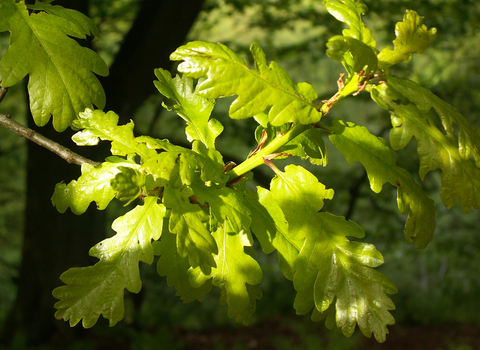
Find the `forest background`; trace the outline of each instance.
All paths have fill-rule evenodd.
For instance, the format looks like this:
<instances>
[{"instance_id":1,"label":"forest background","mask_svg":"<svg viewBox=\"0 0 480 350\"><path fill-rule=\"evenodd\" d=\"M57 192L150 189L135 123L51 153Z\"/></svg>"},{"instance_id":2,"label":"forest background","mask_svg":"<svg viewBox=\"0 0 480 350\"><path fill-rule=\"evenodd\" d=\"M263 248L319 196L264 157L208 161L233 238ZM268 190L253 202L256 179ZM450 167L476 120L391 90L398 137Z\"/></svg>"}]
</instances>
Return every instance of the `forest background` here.
<instances>
[{"instance_id":1,"label":"forest background","mask_svg":"<svg viewBox=\"0 0 480 350\"><path fill-rule=\"evenodd\" d=\"M70 213L60 214L50 205L55 183L77 178L80 169L5 129L0 129L0 317L1 349L94 349L98 348L135 349L297 349L337 349L380 348L355 335L350 339L325 330L324 324L313 324L307 316L296 316L292 306L294 288L280 276L272 256L266 256L262 262L265 274L262 288L264 295L251 326L242 328L228 319L226 308L218 305L218 295L211 295L202 303L183 304L154 270L156 265L143 266L143 289L139 295L126 295L126 318L112 330L102 321L92 329L69 328L68 323L54 319L52 290L60 284L59 275L72 266L85 266L95 261L86 254L89 248L104 237L112 234L111 220L126 209L120 205L106 212L91 211L78 217ZM248 46L255 40L263 47L269 60L274 60L289 73L294 81L306 81L313 85L321 97L328 98L334 94L341 65L325 56L325 44L330 37L339 33L343 26L328 14L319 0L278 0L266 1L244 0L89 0L67 0L54 3L82 11L95 20L101 33L99 42L85 42L98 52L110 67L110 76L101 79L107 96L106 110L114 110L125 121L135 120L136 133L169 139L176 144L186 144L183 121L163 109L160 96L153 85L154 68L174 69L168 55L186 41L199 40L222 42L249 60ZM458 206L450 210L438 205L436 238L423 253L405 243L402 228L406 219L397 212L394 189L375 195L370 191L366 174L361 166L349 166L332 154L329 167L312 170L330 188L336 191L336 201L326 204L327 210L354 220L365 229L368 238L384 255L386 263L380 269L398 285L399 294L391 296L398 308L393 314L397 322L383 346L414 349L430 345L432 349L479 349L480 343L472 334L480 329L480 264L479 211L463 215ZM408 8L424 16L427 27L437 27L437 33L427 51L395 69L397 75L414 80L457 108L474 125L480 127L480 3L472 0L434 0L412 1L365 1L370 10L364 18L381 46L390 45L394 37L394 27ZM226 127L217 144L218 149L230 160L240 163L255 146L253 142L254 123L226 118L228 100L216 106L215 115ZM347 118L361 125L370 125L373 132L386 138L391 124L389 115L373 103L366 94L339 103L331 118ZM32 119L29 115L25 85L19 84L11 88L2 104L2 112L33 128ZM49 124L37 131L75 150L68 133L57 134ZM433 197L438 193L439 177L428 176L423 188ZM399 165L414 173L419 164L412 145L412 154ZM264 184L267 180L268 169L261 169L255 173L256 180ZM101 161L106 155L80 150L81 155ZM8 48L8 33L0 35L0 53ZM410 338L411 344L402 346L402 338Z\"/></svg>"}]
</instances>

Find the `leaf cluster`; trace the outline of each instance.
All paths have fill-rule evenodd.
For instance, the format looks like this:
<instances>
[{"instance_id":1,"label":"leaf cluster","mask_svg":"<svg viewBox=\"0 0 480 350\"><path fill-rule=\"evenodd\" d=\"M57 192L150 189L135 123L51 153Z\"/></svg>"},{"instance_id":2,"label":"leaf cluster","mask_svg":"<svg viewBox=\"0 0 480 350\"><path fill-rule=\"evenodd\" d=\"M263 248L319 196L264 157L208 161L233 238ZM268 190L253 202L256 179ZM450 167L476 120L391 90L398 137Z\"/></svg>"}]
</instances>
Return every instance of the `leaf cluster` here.
<instances>
[{"instance_id":1,"label":"leaf cluster","mask_svg":"<svg viewBox=\"0 0 480 350\"><path fill-rule=\"evenodd\" d=\"M328 162L325 135L350 163L359 162L365 167L372 190L378 194L386 182L396 187L400 213L408 213L405 229L406 240L422 249L432 240L435 227L435 206L410 173L397 165L392 149L402 149L415 135L421 160L420 177L438 168L443 169L442 197L449 208L460 198L463 210L478 206L478 141L472 128L453 108L416 84L390 75L390 67L410 59L412 54L423 52L435 31L426 29L420 16L410 10L396 28L395 48L378 51L371 32L362 21L366 8L362 1L325 1L328 12L350 27L327 42L327 55L343 62L347 75L345 82L339 79L339 91L322 105L316 104L317 94L310 84L293 82L285 71L273 61L269 65L262 50L255 42L251 47L255 68L249 69L242 58L223 44L192 42L177 49L170 58L179 62L178 70L184 75L173 77L163 69L157 69L155 85L166 98L164 107L178 114L186 123L186 134L193 147L188 149L172 145L168 141L133 135L133 123L118 127L115 113L86 110L72 125L81 130L73 138L79 145L94 145L100 140L112 141L112 157L97 167L85 166L78 181L58 185L52 200L61 212L69 207L76 213L82 212L93 200L101 210L115 197L130 202L138 198L145 201L125 216L131 219L113 223L118 235L91 249L91 254L101 259L95 266L73 271L84 279L92 296L78 288L68 271L61 279L68 285L55 289L57 316L74 324L82 318L85 326L90 326L101 313L113 324L120 319L109 314L115 308L120 313L121 302L109 305L108 312L87 313L81 301L103 297L97 291L110 291L110 277L98 280L96 270L115 276L117 294L125 288L135 292L140 284L137 272L131 285L122 266L137 266L139 261L152 262L152 251L159 257L157 269L184 302L201 301L213 285L221 289L221 304L227 304L229 316L244 324L250 320L262 295L258 286L262 279L262 270L248 248L258 241L266 254L277 251L280 269L298 292L293 305L299 315L311 312L314 321L325 320L327 327L338 328L349 337L357 325L364 334L383 342L394 319L389 312L395 307L388 295L396 292L395 284L375 269L384 262L382 255L373 245L359 241L366 235L356 223L322 210L325 200L333 200L334 193L303 167L290 164L280 171L273 161L295 156L326 166ZM258 146L243 163L230 169L215 148L215 140L223 130L220 121L209 118L217 98L236 96L230 107L229 116L236 119L255 118L259 125L256 132ZM392 127L390 143L370 133L366 127L338 120L329 125L320 124L322 117L342 99L367 90L379 105L392 113ZM126 237L130 237L140 255L123 254L121 258L134 260L127 264L116 263L118 271L108 270L112 256L101 251L112 242L127 248ZM275 174L269 189L258 187L254 190L248 188L249 170L266 163ZM155 212L156 226L147 241L133 238L152 222L145 213L147 205ZM433 109L438 115L445 132L439 131L431 116ZM459 186L458 181L467 182L467 175L472 186Z\"/></svg>"},{"instance_id":2,"label":"leaf cluster","mask_svg":"<svg viewBox=\"0 0 480 350\"><path fill-rule=\"evenodd\" d=\"M54 290L56 317L69 321L72 326L81 321L85 327L92 327L102 314L113 325L123 318L123 289L136 293L141 289L139 261L151 264L158 255L157 271L185 302L202 301L213 285L221 290L220 303L227 305L229 317L248 324L262 295L259 285L264 274L250 247L258 242L266 255L276 251L281 272L292 282L297 294L293 306L298 314L310 313L314 321L324 320L328 328L338 328L347 336L352 335L357 325L364 334L383 342L394 319L390 313L395 307L388 295L397 291L393 282L375 269L383 263L382 254L371 244L363 242L365 232L355 222L322 210L325 200L333 200L334 194L315 175L300 165L286 165L282 171L276 166L281 159L297 157L325 167L328 163L326 139L343 154L349 163L360 162L366 170L372 191L379 193L387 182L396 188L399 212L408 214L404 232L408 243L416 242L418 248L424 249L432 239L435 228L435 205L408 171L398 166L393 151L403 149L415 136L420 162L420 178L439 168L442 173L441 198L448 208L459 200L463 212L480 206L480 144L478 132L452 107L416 83L393 76L392 67L425 50L436 30L426 28L421 17L413 11L408 11L395 30L394 48L377 49L371 32L361 20L367 9L362 0L324 0L327 11L348 28L327 42L327 56L342 62L345 69L338 82L339 91L328 100L320 101L314 88L308 83L296 82L275 62L268 63L263 50L255 42L250 48L256 66L249 69L241 57L224 45L195 41L178 48L171 56L181 74L174 77L164 70L157 68L155 86L166 99L163 106L185 120L190 148L174 145L167 140L133 135L134 124L118 125L118 114L84 107L103 107L104 99L92 73L107 73L89 51L75 46L69 36L81 37L94 31L85 18L58 7L40 3L30 7L31 15L23 3L1 0L1 29L12 31L11 46L0 62L1 86L8 86L30 73L37 123L43 126L52 114L58 131L70 126L78 131L72 138L79 146L94 146L103 140L111 143L111 156L97 166L83 164L80 178L56 186L51 202L62 213L68 210L81 215L93 201L101 211L114 199L135 204L133 209L112 223L116 235L97 244L89 252L99 261L93 266L70 269L61 276L64 285ZM218 98L237 96L230 106L229 117L236 119L254 118L259 124L255 134L258 146L240 165L226 164L214 143L224 129L220 121L209 118ZM389 142L371 133L366 127L340 120L325 124L322 118L343 99L363 91L369 93L374 101L391 114L392 126ZM59 94L70 90L70 83L79 84L78 93L61 99L52 91L48 98L35 97L38 91L45 91L47 83L38 79L39 75L53 79L65 75ZM268 188L249 186L252 169L265 163L275 174ZM47 43L40 34L46 31L45 18L62 30ZM54 48L65 45L65 57L78 56L75 60L62 61ZM39 31L20 33L17 20ZM40 64L32 65L30 50L41 55ZM17 62L20 52L15 50L26 50L25 61ZM35 38L35 49L26 44L27 37Z\"/></svg>"}]
</instances>

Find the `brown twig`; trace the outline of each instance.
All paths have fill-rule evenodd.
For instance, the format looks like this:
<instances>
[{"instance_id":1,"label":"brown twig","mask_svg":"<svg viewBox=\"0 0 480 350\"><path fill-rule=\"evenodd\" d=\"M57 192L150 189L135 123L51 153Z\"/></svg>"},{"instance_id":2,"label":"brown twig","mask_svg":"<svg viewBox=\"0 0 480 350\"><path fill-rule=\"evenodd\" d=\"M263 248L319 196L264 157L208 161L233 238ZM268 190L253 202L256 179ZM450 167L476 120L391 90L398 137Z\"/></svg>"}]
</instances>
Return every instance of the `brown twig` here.
<instances>
[{"instance_id":1,"label":"brown twig","mask_svg":"<svg viewBox=\"0 0 480 350\"><path fill-rule=\"evenodd\" d=\"M6 94L8 90L8 88L0 87L0 103L1 103Z\"/></svg>"},{"instance_id":2,"label":"brown twig","mask_svg":"<svg viewBox=\"0 0 480 350\"><path fill-rule=\"evenodd\" d=\"M101 163L99 163L86 158L55 142L27 127L11 119L10 116L0 113L0 125L1 125L10 130L23 137L24 137L37 144L56 154L65 160L69 163L73 164L82 165L83 163L87 163L95 166Z\"/></svg>"}]
</instances>

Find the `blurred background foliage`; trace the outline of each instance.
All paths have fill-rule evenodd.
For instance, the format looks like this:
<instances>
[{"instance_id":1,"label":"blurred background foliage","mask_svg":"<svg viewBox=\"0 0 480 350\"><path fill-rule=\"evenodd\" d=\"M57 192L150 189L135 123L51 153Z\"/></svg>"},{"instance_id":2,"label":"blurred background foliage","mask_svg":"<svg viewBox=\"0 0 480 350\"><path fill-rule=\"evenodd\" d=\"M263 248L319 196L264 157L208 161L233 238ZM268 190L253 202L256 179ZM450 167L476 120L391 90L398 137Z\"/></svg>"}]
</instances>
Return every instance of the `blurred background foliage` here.
<instances>
[{"instance_id":1,"label":"blurred background foliage","mask_svg":"<svg viewBox=\"0 0 480 350\"><path fill-rule=\"evenodd\" d=\"M404 242L403 229L406 217L398 212L395 189L387 184L378 196L371 191L363 168L357 164L349 165L328 142L329 162L327 167L310 168L327 187L335 190L335 198L327 204L324 209L354 220L366 230L366 241L373 243L384 255L385 263L380 269L395 282L400 292L392 297L398 309L393 313L399 325L390 329L409 329L409 336L415 338L414 326L441 328L461 325L474 331L480 327L480 258L479 211L473 211L465 216L457 206L449 210L442 206L439 196L439 173L430 173L423 184L427 194L437 202L437 227L435 239L423 253ZM110 330L103 321L84 334L87 340L75 339L58 347L64 349L95 349L99 348L138 349L339 349L380 348L372 342L365 346L363 336L355 334L350 340L310 321L308 316L296 316L292 306L295 293L291 282L284 279L278 268L275 254L265 256L257 244L255 253L265 272L261 287L264 294L250 328L241 327L228 319L225 307L218 305L218 294L211 292L203 303L183 304L155 271L155 266L142 266L143 289L139 295L127 295L125 320ZM327 99L337 91L336 81L343 70L341 64L325 57L325 44L329 37L340 33L343 26L327 13L320 0L207 0L185 41L198 40L222 42L241 54L248 64L252 64L248 48L255 40L266 50L268 60L274 60L289 73L294 81L307 81L315 87L320 99ZM401 21L406 9L413 9L425 18L426 26L439 29L431 45L422 55L415 55L411 61L394 67L393 74L403 78L409 78L428 88L455 107L475 126L480 127L480 4L477 0L367 1L369 8L365 21L373 31L378 47L392 46L395 22ZM26 141L6 130L0 128L0 327L4 326L15 300L21 260L25 204L28 199L25 186L26 162ZM141 0L90 1L90 15L100 28L101 39L93 45L108 64L112 63L142 4ZM135 120L137 134L146 134L186 146L183 120L162 109L160 94L152 94L130 118ZM226 160L242 161L255 146L253 135L256 125L253 120L235 121L227 118L229 98L215 106L214 116L225 125L225 130L216 143ZM373 133L388 139L390 116L371 101L367 92L338 103L326 119L340 118L367 126ZM3 112L26 124L25 90L20 84L11 89L1 106ZM442 343L431 342L432 349L476 349L479 344L456 333ZM418 181L418 158L413 144L398 153L398 164L412 172ZM259 185L266 186L273 174L268 167L261 167L254 176ZM108 212L108 235L112 234L109 224L126 208L117 205ZM28 347L19 332L13 339L11 349ZM51 338L47 343L29 348L53 349L56 343ZM7 48L8 34L0 37L0 53ZM387 336L388 349L396 349ZM424 342L419 348L426 349Z\"/></svg>"}]
</instances>

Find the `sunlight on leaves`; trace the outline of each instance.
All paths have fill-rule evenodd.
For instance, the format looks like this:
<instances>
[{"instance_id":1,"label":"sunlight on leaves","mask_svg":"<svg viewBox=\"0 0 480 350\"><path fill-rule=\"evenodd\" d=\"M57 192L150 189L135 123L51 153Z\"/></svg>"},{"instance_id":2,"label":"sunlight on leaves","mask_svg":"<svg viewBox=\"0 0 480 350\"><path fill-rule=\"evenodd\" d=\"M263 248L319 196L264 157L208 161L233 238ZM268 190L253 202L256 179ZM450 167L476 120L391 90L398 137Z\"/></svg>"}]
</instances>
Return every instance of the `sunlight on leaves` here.
<instances>
[{"instance_id":1,"label":"sunlight on leaves","mask_svg":"<svg viewBox=\"0 0 480 350\"><path fill-rule=\"evenodd\" d=\"M94 105L99 108L103 108L106 102L105 93L95 74L103 76L109 75L107 65L94 51L80 46L74 38L85 39L87 35L98 35L98 30L90 19L79 12L48 4L36 3L35 8L43 11L29 14L24 3L11 0L4 0L0 9L0 31L11 31L9 50L0 59L0 80L3 87L11 87L29 74L28 90L30 98L30 107L35 123L39 126L45 126L53 115L54 130L64 131L81 111Z\"/></svg>"},{"instance_id":2,"label":"sunlight on leaves","mask_svg":"<svg viewBox=\"0 0 480 350\"><path fill-rule=\"evenodd\" d=\"M82 323L85 328L92 327L101 315L110 321L110 326L114 325L124 317L124 288L136 294L140 291L142 284L138 265L139 261L151 264L154 257L153 253L152 240L158 240L162 234L163 220L166 212L165 205L157 203L157 198L152 196L145 199L145 204L136 207L125 215L116 219L111 226L118 234L99 243L90 250L90 255L101 259L95 266L72 268L63 273L60 278L67 285L56 288L53 292L53 296L60 300L54 305L57 310L55 317L69 322L72 327L82 319Z\"/></svg>"},{"instance_id":3,"label":"sunlight on leaves","mask_svg":"<svg viewBox=\"0 0 480 350\"><path fill-rule=\"evenodd\" d=\"M230 107L230 117L236 119L245 119L266 111L269 107L268 116L271 123L277 126L290 122L305 124L315 123L322 117L322 113L318 111L312 101L318 96L312 86L305 83L298 85L293 82L285 71L274 62L267 66L265 54L258 44L252 44L251 51L255 60L257 70L251 70L246 67L242 58L224 45L197 41L180 47L170 56L173 61L182 61L178 67L179 71L192 78L200 79L196 89L199 94L211 99L238 95Z\"/></svg>"}]
</instances>

